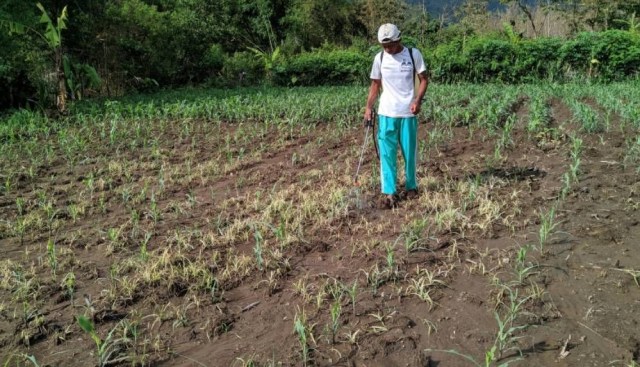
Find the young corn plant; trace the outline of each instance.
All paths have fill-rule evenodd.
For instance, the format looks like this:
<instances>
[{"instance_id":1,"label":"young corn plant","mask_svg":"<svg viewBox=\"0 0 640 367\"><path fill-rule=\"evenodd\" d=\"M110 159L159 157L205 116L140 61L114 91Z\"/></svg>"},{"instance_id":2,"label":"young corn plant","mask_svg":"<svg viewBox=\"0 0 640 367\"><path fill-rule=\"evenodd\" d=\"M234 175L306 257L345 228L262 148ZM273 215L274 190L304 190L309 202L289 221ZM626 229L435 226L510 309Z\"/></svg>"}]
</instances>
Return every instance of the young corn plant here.
<instances>
[{"instance_id":1,"label":"young corn plant","mask_svg":"<svg viewBox=\"0 0 640 367\"><path fill-rule=\"evenodd\" d=\"M24 215L25 211L25 207L26 203L24 198L20 197L17 197L15 201L18 214L20 216Z\"/></svg>"},{"instance_id":2,"label":"young corn plant","mask_svg":"<svg viewBox=\"0 0 640 367\"><path fill-rule=\"evenodd\" d=\"M301 354L303 366L309 365L311 348L309 343L312 338L311 333L311 328L307 324L307 319L303 311L300 316L297 312L294 318L294 332L296 333L301 349Z\"/></svg>"},{"instance_id":3,"label":"young corn plant","mask_svg":"<svg viewBox=\"0 0 640 367\"><path fill-rule=\"evenodd\" d=\"M50 267L54 276L56 275L57 268L58 266L58 262L56 252L56 247L55 242L53 239L49 239L47 243L47 259Z\"/></svg>"},{"instance_id":4,"label":"young corn plant","mask_svg":"<svg viewBox=\"0 0 640 367\"><path fill-rule=\"evenodd\" d=\"M334 300L330 311L331 317L331 324L332 344L336 344L336 336L338 331L342 309L340 301L340 297Z\"/></svg>"},{"instance_id":5,"label":"young corn plant","mask_svg":"<svg viewBox=\"0 0 640 367\"><path fill-rule=\"evenodd\" d=\"M524 284L525 279L533 274L531 271L538 267L536 265L532 265L526 261L529 246L524 246L519 248L517 254L514 268L517 281L517 284L520 285Z\"/></svg>"},{"instance_id":6,"label":"young corn plant","mask_svg":"<svg viewBox=\"0 0 640 367\"><path fill-rule=\"evenodd\" d=\"M255 255L257 265L259 270L262 271L264 262L263 255L263 244L264 240L262 236L262 233L256 228L254 228L254 234L255 244L253 249L254 257Z\"/></svg>"},{"instance_id":7,"label":"young corn plant","mask_svg":"<svg viewBox=\"0 0 640 367\"><path fill-rule=\"evenodd\" d=\"M73 304L73 297L76 286L76 278L74 272L70 272L65 275L60 285L65 291L66 294Z\"/></svg>"},{"instance_id":8,"label":"young corn plant","mask_svg":"<svg viewBox=\"0 0 640 367\"><path fill-rule=\"evenodd\" d=\"M543 252L545 246L551 235L558 223L555 222L556 212L556 205L553 205L546 213L542 212L540 215L540 220L541 222L539 230L539 244L538 251Z\"/></svg>"},{"instance_id":9,"label":"young corn plant","mask_svg":"<svg viewBox=\"0 0 640 367\"><path fill-rule=\"evenodd\" d=\"M580 155L582 151L582 146L583 142L580 138L573 136L571 139L571 151L570 153L571 157L571 161L569 169L571 180L576 183L578 182L578 178L580 163Z\"/></svg>"},{"instance_id":10,"label":"young corn plant","mask_svg":"<svg viewBox=\"0 0 640 367\"><path fill-rule=\"evenodd\" d=\"M104 367L111 365L122 363L127 361L131 358L123 353L127 346L131 342L126 333L120 338L116 339L114 334L122 323L119 323L110 331L104 340L100 338L95 330L93 322L84 316L77 316L76 318L79 326L84 332L88 334L95 343L99 367Z\"/></svg>"},{"instance_id":11,"label":"young corn plant","mask_svg":"<svg viewBox=\"0 0 640 367\"><path fill-rule=\"evenodd\" d=\"M147 232L146 232L144 236L144 239L141 241L139 253L140 258L143 262L147 262L149 255L148 251L147 246L151 237L151 233Z\"/></svg>"},{"instance_id":12,"label":"young corn plant","mask_svg":"<svg viewBox=\"0 0 640 367\"><path fill-rule=\"evenodd\" d=\"M388 246L385 246L386 252L386 270L390 278L396 279L394 278L398 275L398 270L397 265L395 259L395 251L394 246L390 245L386 245Z\"/></svg>"},{"instance_id":13,"label":"young corn plant","mask_svg":"<svg viewBox=\"0 0 640 367\"><path fill-rule=\"evenodd\" d=\"M343 287L347 295L348 293L352 306L353 315L356 316L356 300L358 289L358 279L355 279L353 283L350 287Z\"/></svg>"},{"instance_id":14,"label":"young corn plant","mask_svg":"<svg viewBox=\"0 0 640 367\"><path fill-rule=\"evenodd\" d=\"M507 307L507 312L502 318L496 310L494 317L498 325L498 330L493 343L484 353L484 359L477 359L473 356L468 354L462 353L456 350L443 350L427 349L428 352L440 352L450 354L464 358L474 366L479 367L507 367L512 364L522 360L521 352L514 358L503 360L504 353L514 350L519 351L516 343L521 337L516 335L528 327L528 325L524 325L516 326L515 322L517 317L521 314L523 304L528 301L528 297L523 298L519 298L517 291L513 292L511 289L507 289L510 293L510 303Z\"/></svg>"},{"instance_id":15,"label":"young corn plant","mask_svg":"<svg viewBox=\"0 0 640 367\"><path fill-rule=\"evenodd\" d=\"M424 245L425 239L424 231L427 229L428 221L425 217L420 219L416 219L411 222L405 227L404 234L404 243L406 252L408 253L425 249Z\"/></svg>"}]
</instances>

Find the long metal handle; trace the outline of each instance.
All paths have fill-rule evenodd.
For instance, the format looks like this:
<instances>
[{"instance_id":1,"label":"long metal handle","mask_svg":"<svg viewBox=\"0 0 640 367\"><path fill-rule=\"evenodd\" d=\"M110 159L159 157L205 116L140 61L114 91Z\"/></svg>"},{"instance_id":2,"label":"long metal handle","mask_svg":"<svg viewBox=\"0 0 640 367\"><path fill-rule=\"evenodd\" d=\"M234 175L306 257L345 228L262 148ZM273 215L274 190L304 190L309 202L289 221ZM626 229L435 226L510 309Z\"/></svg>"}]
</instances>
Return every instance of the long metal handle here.
<instances>
[{"instance_id":1,"label":"long metal handle","mask_svg":"<svg viewBox=\"0 0 640 367\"><path fill-rule=\"evenodd\" d=\"M354 183L358 186L358 177L359 173L363 160L364 155L364 151L368 143L369 138L369 134L371 127L368 123L367 125L367 129L366 131L364 143L362 147L360 156L359 161L354 179Z\"/></svg>"}]
</instances>

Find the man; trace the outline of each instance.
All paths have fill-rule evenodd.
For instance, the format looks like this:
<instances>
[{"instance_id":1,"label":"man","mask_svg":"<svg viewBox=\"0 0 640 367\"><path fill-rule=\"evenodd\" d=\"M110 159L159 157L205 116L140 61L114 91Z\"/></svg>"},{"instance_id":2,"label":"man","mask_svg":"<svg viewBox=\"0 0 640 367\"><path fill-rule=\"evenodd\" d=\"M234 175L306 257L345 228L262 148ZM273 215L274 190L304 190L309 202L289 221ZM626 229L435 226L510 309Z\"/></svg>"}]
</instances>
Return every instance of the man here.
<instances>
[{"instance_id":1,"label":"man","mask_svg":"<svg viewBox=\"0 0 640 367\"><path fill-rule=\"evenodd\" d=\"M399 29L394 24L383 24L378 31L378 40L384 49L375 56L370 76L371 82L364 118L368 121L372 118L372 110L381 89L378 111L379 120L378 137L381 165L381 180L382 192L385 196L385 204L390 208L397 206L398 198L396 187L397 168L396 163L397 145L400 144L404 159L406 180L405 187L408 198L417 195L416 168L417 142L417 120L416 115L421 111L421 104L428 86L428 78L423 58L419 50L405 48L402 43ZM416 72L419 80L419 87L415 87L415 76Z\"/></svg>"}]
</instances>

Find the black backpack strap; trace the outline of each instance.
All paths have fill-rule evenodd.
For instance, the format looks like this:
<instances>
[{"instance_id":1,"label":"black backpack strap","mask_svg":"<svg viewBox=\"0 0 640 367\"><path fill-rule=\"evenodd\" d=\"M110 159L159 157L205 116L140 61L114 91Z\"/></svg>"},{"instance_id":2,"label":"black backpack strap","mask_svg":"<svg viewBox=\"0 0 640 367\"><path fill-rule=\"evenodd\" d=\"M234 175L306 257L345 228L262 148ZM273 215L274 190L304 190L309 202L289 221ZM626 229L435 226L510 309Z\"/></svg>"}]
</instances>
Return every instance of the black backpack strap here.
<instances>
[{"instance_id":1,"label":"black backpack strap","mask_svg":"<svg viewBox=\"0 0 640 367\"><path fill-rule=\"evenodd\" d=\"M412 62L413 72L413 82L415 86L415 80L416 70L415 63L413 55L413 49L410 47L408 48L410 56Z\"/></svg>"}]
</instances>

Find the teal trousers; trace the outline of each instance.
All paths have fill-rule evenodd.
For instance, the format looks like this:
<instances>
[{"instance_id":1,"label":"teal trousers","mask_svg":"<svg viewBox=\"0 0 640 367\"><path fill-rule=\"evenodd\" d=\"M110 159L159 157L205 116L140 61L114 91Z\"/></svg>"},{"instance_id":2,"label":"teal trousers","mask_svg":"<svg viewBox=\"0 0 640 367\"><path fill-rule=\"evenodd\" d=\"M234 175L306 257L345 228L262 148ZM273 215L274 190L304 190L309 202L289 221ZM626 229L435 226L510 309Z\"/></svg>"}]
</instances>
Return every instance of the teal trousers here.
<instances>
[{"instance_id":1,"label":"teal trousers","mask_svg":"<svg viewBox=\"0 0 640 367\"><path fill-rule=\"evenodd\" d=\"M378 142L380 154L381 166L381 173L382 193L389 195L396 194L397 166L396 161L398 144L400 144L401 149L404 159L406 180L405 185L406 190L410 190L417 189L416 175L417 145L417 119L415 116L411 117L390 117L379 115Z\"/></svg>"}]
</instances>

